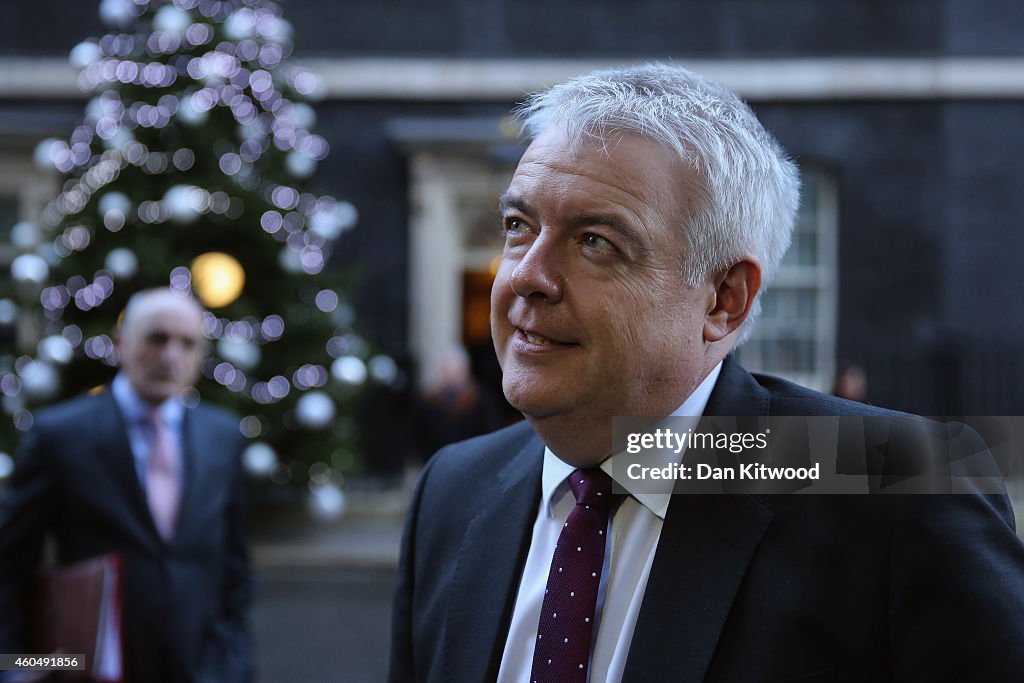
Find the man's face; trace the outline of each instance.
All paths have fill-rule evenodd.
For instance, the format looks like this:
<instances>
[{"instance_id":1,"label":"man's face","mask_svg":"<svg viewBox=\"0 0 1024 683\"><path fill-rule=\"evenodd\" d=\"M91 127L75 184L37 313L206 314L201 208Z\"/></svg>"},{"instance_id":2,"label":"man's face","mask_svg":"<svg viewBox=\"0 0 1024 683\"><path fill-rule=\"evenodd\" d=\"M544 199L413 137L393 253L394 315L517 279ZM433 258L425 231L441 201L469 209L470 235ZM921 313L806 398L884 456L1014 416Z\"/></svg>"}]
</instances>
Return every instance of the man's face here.
<instances>
[{"instance_id":1,"label":"man's face","mask_svg":"<svg viewBox=\"0 0 1024 683\"><path fill-rule=\"evenodd\" d=\"M589 139L574 153L561 131L550 128L533 142L519 164L501 206L507 245L492 290L492 332L508 401L534 422L566 415L569 425L590 419L608 420L615 415L664 415L677 408L707 373L703 327L705 314L713 300L713 286L687 288L682 275L685 224L696 178L670 150L633 134L612 135L606 144Z\"/></svg>"},{"instance_id":2,"label":"man's face","mask_svg":"<svg viewBox=\"0 0 1024 683\"><path fill-rule=\"evenodd\" d=\"M162 402L195 382L206 347L201 331L201 313L193 303L170 296L156 296L126 322L119 335L118 344L121 366L136 392L144 399L154 404Z\"/></svg>"}]
</instances>

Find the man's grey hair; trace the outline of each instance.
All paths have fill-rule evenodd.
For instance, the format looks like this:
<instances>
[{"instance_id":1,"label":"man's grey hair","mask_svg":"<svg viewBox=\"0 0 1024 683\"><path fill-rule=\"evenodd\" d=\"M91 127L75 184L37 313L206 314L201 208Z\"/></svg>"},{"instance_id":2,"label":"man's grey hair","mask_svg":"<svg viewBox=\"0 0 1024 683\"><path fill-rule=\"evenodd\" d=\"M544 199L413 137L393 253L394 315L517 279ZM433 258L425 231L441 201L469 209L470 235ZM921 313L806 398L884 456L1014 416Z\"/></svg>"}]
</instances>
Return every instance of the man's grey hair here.
<instances>
[{"instance_id":1,"label":"man's grey hair","mask_svg":"<svg viewBox=\"0 0 1024 683\"><path fill-rule=\"evenodd\" d=\"M735 264L744 254L753 254L761 263L762 287L740 334L739 344L746 340L760 311L760 297L773 277L789 245L799 203L799 171L775 139L762 126L750 108L730 90L684 68L663 63L596 71L534 95L516 110L526 136L532 140L552 125L564 132L575 147L588 138L608 142L610 133L633 132L674 150L703 183L690 202L691 215L680 218L687 249L682 266L686 284L695 288L710 276Z\"/></svg>"}]
</instances>

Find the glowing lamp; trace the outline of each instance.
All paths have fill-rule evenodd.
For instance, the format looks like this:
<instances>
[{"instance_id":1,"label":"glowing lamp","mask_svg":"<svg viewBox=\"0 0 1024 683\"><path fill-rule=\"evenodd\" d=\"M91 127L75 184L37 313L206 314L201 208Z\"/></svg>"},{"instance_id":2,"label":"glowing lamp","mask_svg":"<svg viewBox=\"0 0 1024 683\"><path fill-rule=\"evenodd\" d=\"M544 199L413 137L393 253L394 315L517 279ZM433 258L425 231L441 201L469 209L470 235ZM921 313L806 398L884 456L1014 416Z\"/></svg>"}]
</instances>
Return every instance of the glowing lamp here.
<instances>
[{"instance_id":1,"label":"glowing lamp","mask_svg":"<svg viewBox=\"0 0 1024 683\"><path fill-rule=\"evenodd\" d=\"M209 308L220 308L228 305L237 299L243 289L245 281L245 273L240 263L232 256L219 252L208 252L196 257L191 266L192 286L202 303Z\"/></svg>"}]
</instances>

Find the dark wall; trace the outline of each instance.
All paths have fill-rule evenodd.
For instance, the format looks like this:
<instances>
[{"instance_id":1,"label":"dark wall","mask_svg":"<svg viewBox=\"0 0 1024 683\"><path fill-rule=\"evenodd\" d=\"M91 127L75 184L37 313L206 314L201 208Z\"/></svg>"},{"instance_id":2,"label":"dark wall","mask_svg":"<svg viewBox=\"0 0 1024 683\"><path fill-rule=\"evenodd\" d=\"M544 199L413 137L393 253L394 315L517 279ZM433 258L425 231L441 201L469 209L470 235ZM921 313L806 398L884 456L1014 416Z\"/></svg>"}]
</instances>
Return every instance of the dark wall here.
<instances>
[{"instance_id":1,"label":"dark wall","mask_svg":"<svg viewBox=\"0 0 1024 683\"><path fill-rule=\"evenodd\" d=\"M312 26L316 20L331 28L318 39L311 32L303 47L304 51L349 54L424 54L454 56L604 56L666 54L725 56L816 54L905 54L933 52L941 43L941 4L930 0L904 0L897 2L794 0L722 0L650 0L626 3L619 0L488 0L448 0L426 3L404 0L387 0L375 3L324 3L302 0L288 7L298 27ZM368 33L364 30L383 14L390 18L378 33Z\"/></svg>"},{"instance_id":2,"label":"dark wall","mask_svg":"<svg viewBox=\"0 0 1024 683\"><path fill-rule=\"evenodd\" d=\"M943 197L945 145L939 104L859 103L773 105L757 107L760 118L799 162L824 165L836 176L839 192L840 256L842 325L839 338L847 340L852 332L870 325L876 335L915 335L914 328L943 315L941 302L942 278L940 263L944 232L936 210Z\"/></svg>"},{"instance_id":3,"label":"dark wall","mask_svg":"<svg viewBox=\"0 0 1024 683\"><path fill-rule=\"evenodd\" d=\"M1024 270L1018 265L1024 249L1024 195L1019 188L1024 172L1024 135L1016 122L1024 120L1024 102L966 102L775 104L756 107L763 122L799 160L823 164L835 173L839 191L840 312L837 356L863 364L869 371L872 398L880 403L932 414L982 413L1018 414L1024 406L1024 386L1013 378L1024 377L1024 303Z\"/></svg>"},{"instance_id":4,"label":"dark wall","mask_svg":"<svg viewBox=\"0 0 1024 683\"><path fill-rule=\"evenodd\" d=\"M944 7L944 32L943 51L956 55L981 55L1020 56L1024 50L1022 39L1024 32L1024 3L1014 0L946 0L941 3Z\"/></svg>"},{"instance_id":5,"label":"dark wall","mask_svg":"<svg viewBox=\"0 0 1024 683\"><path fill-rule=\"evenodd\" d=\"M295 26L300 55L370 55L511 57L671 56L735 57L817 55L1020 55L1024 23L1024 3L1016 0L640 0L430 0L378 0L372 3L349 0L284 0L285 15ZM52 0L48 2L0 0L0 54L63 55L85 36L103 31L97 12L98 0Z\"/></svg>"},{"instance_id":6,"label":"dark wall","mask_svg":"<svg viewBox=\"0 0 1024 683\"><path fill-rule=\"evenodd\" d=\"M25 2L21 0L0 0L0 54L29 56L48 55L66 56L72 47L87 37L101 35L105 30L98 14L99 0L54 0L50 2Z\"/></svg>"}]
</instances>

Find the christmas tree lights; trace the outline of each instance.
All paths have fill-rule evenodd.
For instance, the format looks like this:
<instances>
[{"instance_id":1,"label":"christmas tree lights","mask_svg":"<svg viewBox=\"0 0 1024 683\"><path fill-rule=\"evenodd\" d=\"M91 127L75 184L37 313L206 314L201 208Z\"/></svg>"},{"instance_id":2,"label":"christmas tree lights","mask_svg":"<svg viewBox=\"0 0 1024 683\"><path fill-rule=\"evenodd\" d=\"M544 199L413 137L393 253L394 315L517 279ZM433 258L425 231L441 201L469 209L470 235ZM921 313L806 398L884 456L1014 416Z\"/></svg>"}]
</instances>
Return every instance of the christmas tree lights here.
<instances>
[{"instance_id":1,"label":"christmas tree lights","mask_svg":"<svg viewBox=\"0 0 1024 683\"><path fill-rule=\"evenodd\" d=\"M358 217L353 205L303 188L329 150L326 140L311 131L317 119L309 102L318 95L319 78L292 61L292 30L276 3L259 0L103 0L99 11L110 32L73 48L70 59L80 69L79 84L91 94L83 119L67 140L45 140L36 150L36 163L62 175L66 180L37 223L20 223L11 233L18 254L11 266L13 288L0 299L0 328L7 328L16 348L0 357L0 390L6 415L0 451L10 451L19 431L30 429L35 405L105 384L117 360L112 336L117 316L133 291L160 285L199 295L208 308L203 329L212 349L195 396L228 406L241 415L240 430L253 441L245 460L250 471L279 483L312 484L316 499L357 463L358 443L350 405L364 382L393 380L395 364L385 357L372 357L369 346L354 328L354 311L328 261L343 234L354 226Z\"/></svg>"}]
</instances>

